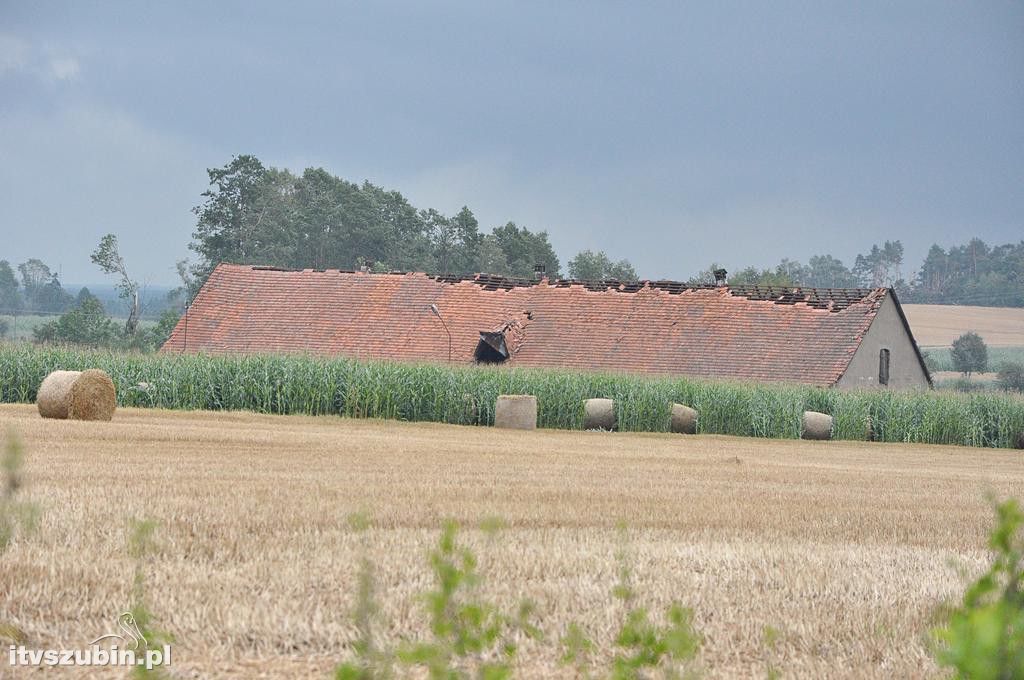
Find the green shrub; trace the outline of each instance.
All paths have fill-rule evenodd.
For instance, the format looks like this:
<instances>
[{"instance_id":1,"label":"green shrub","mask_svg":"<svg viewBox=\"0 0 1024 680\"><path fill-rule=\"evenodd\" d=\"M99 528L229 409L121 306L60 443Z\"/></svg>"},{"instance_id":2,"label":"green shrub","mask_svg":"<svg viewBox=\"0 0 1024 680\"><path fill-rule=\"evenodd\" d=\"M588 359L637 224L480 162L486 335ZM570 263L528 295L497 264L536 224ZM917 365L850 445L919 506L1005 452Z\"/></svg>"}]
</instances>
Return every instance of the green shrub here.
<instances>
[{"instance_id":1,"label":"green shrub","mask_svg":"<svg viewBox=\"0 0 1024 680\"><path fill-rule=\"evenodd\" d=\"M407 665L423 667L432 680L472 678L491 680L511 677L517 649L516 636L543 641L541 630L531 622L535 610L530 600L523 600L513 615L477 598L477 588L481 581L474 552L457 544L457 524L446 522L437 547L428 557L435 576L435 588L424 594L431 631L430 639L401 644L397 650L379 649L373 642L372 629L377 610L373 595L373 567L364 554L360 561L357 598L352 617L360 636L354 646L355 659L341 663L335 670L335 680L377 680L391 677L395 658ZM645 608L636 606L625 548L620 553L619 579L611 594L624 603L624 620L614 640L614 653L606 676L614 680L633 680L646 677L689 678L698 676L695 664L703 639L693 626L693 611L673 603L666 611L664 625L651 620ZM562 664L575 666L578 677L591 677L591 657L595 646L580 626L571 623L560 641L563 649ZM502 525L501 520L489 519L480 528L493 535ZM351 526L360 533L368 526L364 515L357 515Z\"/></svg>"},{"instance_id":2,"label":"green shrub","mask_svg":"<svg viewBox=\"0 0 1024 680\"><path fill-rule=\"evenodd\" d=\"M158 526L157 521L150 519L140 520L133 517L129 523L127 546L127 553L135 562L130 614L145 642L146 649L155 648L174 641L173 636L166 631L156 628L154 624L155 618L147 603L145 579L145 570L147 558L154 550L153 535ZM150 669L140 665L133 668L132 674L137 677L168 678L168 675L160 665Z\"/></svg>"},{"instance_id":3,"label":"green shrub","mask_svg":"<svg viewBox=\"0 0 1024 680\"><path fill-rule=\"evenodd\" d=\"M522 602L515 615L504 614L497 607L476 598L476 589L480 579L476 570L477 560L472 551L457 545L457 525L453 522L446 522L437 548L429 557L436 581L436 588L425 595L433 639L405 645L398 653L398 658L407 664L425 666L430 677L438 680L475 677L495 680L511 676L511 662L518 651L512 634L520 631L528 637L539 637L539 630L529 622L534 607L527 601Z\"/></svg>"},{"instance_id":4,"label":"green shrub","mask_svg":"<svg viewBox=\"0 0 1024 680\"><path fill-rule=\"evenodd\" d=\"M946 625L934 631L940 646L937 651L940 665L954 669L956 677L977 680L999 680L1024 677L1024 560L1024 539L1021 529L1024 524L1024 514L1016 501L1010 500L996 506L998 522L989 539L989 547L993 552L992 562L987 572L967 589L961 605L952 612Z\"/></svg>"},{"instance_id":5,"label":"green shrub","mask_svg":"<svg viewBox=\"0 0 1024 680\"><path fill-rule=\"evenodd\" d=\"M18 534L27 534L35 527L39 509L34 504L19 500L18 496L24 483L21 472L24 455L23 448L13 429L7 432L2 461L0 461L4 474L0 488L0 558ZM26 638L25 632L12 624L0 620L0 637L22 645Z\"/></svg>"},{"instance_id":6,"label":"green shrub","mask_svg":"<svg viewBox=\"0 0 1024 680\"><path fill-rule=\"evenodd\" d=\"M19 492L24 483L21 471L23 464L23 448L20 441L12 429L6 434L5 450L2 461L3 483L0 487L0 555L4 552L19 532L28 532L34 527L37 516L37 506L18 499Z\"/></svg>"},{"instance_id":7,"label":"green shrub","mask_svg":"<svg viewBox=\"0 0 1024 680\"><path fill-rule=\"evenodd\" d=\"M33 332L34 339L38 342L55 343L71 343L94 347L110 347L116 345L121 336L121 332L117 325L109 318L102 304L96 297L89 295L82 298L76 307L53 320L36 327Z\"/></svg>"},{"instance_id":8,"label":"green shrub","mask_svg":"<svg viewBox=\"0 0 1024 680\"><path fill-rule=\"evenodd\" d=\"M997 378L997 383L1001 389L1024 393L1024 364L1013 362L1007 362L1002 364L999 370Z\"/></svg>"},{"instance_id":9,"label":"green shrub","mask_svg":"<svg viewBox=\"0 0 1024 680\"><path fill-rule=\"evenodd\" d=\"M348 517L349 526L361 536L359 566L357 577L356 604L352 614L358 637L354 645L356 660L341 663L335 670L335 680L384 680L393 677L393 656L389 650L379 648L375 642L374 629L379 613L377 602L375 597L376 583L374 566L369 556L369 547L366 537L366 532L370 524L368 515L362 513L354 513Z\"/></svg>"},{"instance_id":10,"label":"green shrub","mask_svg":"<svg viewBox=\"0 0 1024 680\"><path fill-rule=\"evenodd\" d=\"M659 669L665 678L693 677L697 675L697 669L693 667L703 640L693 627L693 611L673 602L665 613L666 624L662 627L651 621L646 608L636 606L634 593L631 583L631 574L625 542L627 534L622 528L623 546L619 556L619 582L613 590L613 595L626 605L626 618L616 638L616 653L612 661L611 680L633 680L646 677L645 671Z\"/></svg>"}]
</instances>

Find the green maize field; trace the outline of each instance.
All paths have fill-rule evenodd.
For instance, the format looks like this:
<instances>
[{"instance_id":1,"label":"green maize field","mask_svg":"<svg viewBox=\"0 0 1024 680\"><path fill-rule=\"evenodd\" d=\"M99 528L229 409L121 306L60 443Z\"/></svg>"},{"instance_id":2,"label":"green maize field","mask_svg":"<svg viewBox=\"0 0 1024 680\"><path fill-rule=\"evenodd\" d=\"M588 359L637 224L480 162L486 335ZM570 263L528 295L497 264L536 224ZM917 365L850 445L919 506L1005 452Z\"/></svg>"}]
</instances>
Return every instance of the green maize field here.
<instances>
[{"instance_id":1,"label":"green maize field","mask_svg":"<svg viewBox=\"0 0 1024 680\"><path fill-rule=\"evenodd\" d=\"M791 385L750 384L671 377L602 374L518 368L399 363L305 356L247 356L153 355L15 344L0 346L0 402L32 403L42 379L52 370L104 369L115 380L120 405L188 410L238 410L282 414L337 415L478 425L492 425L495 400L500 394L533 394L538 400L538 426L547 428L582 429L584 399L602 397L615 399L619 430L661 432L669 430L671 404L680 402L698 410L698 432L765 438L799 438L804 410L827 412L835 417L834 439L951 444L980 447L1015 447L1024 431L1024 399L1003 393L953 394L930 392L846 391Z\"/></svg>"}]
</instances>

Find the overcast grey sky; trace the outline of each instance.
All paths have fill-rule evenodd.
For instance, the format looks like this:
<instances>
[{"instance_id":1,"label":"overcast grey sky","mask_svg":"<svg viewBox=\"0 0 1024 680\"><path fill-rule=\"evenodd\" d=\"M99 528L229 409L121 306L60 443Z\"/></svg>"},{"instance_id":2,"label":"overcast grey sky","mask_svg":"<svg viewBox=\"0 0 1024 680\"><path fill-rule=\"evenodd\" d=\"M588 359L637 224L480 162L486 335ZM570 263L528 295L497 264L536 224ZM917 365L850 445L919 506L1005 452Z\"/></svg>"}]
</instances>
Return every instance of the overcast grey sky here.
<instances>
[{"instance_id":1,"label":"overcast grey sky","mask_svg":"<svg viewBox=\"0 0 1024 680\"><path fill-rule=\"evenodd\" d=\"M118 233L131 266L149 284L174 283L174 261L186 256L206 169L243 152L294 170L317 164L349 180L367 179L401 191L416 205L452 213L466 203L487 229L509 220L548 232L564 264L580 248L600 249L631 260L643 277L685 278L715 259L732 269L829 252L849 262L876 241L902 238L910 270L934 241L946 245L977 235L993 243L1024 239L1024 4L1017 2L750 3L458 2L433 3L25 2L0 1L0 258L17 262L35 256L61 268L65 282L104 281L87 256L104 232Z\"/></svg>"}]
</instances>

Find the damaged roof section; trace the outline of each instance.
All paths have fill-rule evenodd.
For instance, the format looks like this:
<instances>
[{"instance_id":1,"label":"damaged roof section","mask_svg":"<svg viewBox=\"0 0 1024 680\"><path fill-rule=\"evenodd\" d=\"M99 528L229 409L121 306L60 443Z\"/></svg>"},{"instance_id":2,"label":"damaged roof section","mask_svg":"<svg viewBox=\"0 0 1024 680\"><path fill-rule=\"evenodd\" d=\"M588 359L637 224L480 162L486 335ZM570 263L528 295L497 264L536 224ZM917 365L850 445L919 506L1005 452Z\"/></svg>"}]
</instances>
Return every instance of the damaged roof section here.
<instances>
[{"instance_id":1,"label":"damaged roof section","mask_svg":"<svg viewBox=\"0 0 1024 680\"><path fill-rule=\"evenodd\" d=\"M291 270L221 263L191 305L187 326L182 320L162 350L166 352L249 353L307 352L316 354L417 361L446 361L449 331L454 363L474 363L482 343L488 357L513 365L797 382L833 385L843 373L888 292L884 289L813 289L742 286L696 286L670 281L619 282L615 281L529 280L488 275L434 276L418 273L376 274L335 270ZM429 308L435 303L447 329Z\"/></svg>"}]
</instances>

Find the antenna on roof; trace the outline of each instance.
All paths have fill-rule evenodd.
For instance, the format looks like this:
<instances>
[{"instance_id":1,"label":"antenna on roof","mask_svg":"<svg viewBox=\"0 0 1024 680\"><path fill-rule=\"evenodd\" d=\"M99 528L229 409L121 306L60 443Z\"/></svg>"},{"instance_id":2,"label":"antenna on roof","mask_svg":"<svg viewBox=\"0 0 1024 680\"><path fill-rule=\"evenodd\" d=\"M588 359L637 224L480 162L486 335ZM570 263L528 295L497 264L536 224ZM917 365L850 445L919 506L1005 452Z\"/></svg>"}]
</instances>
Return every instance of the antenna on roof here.
<instances>
[{"instance_id":1,"label":"antenna on roof","mask_svg":"<svg viewBox=\"0 0 1024 680\"><path fill-rule=\"evenodd\" d=\"M726 285L727 274L727 270L723 268L720 268L713 271L716 286L722 286Z\"/></svg>"}]
</instances>

